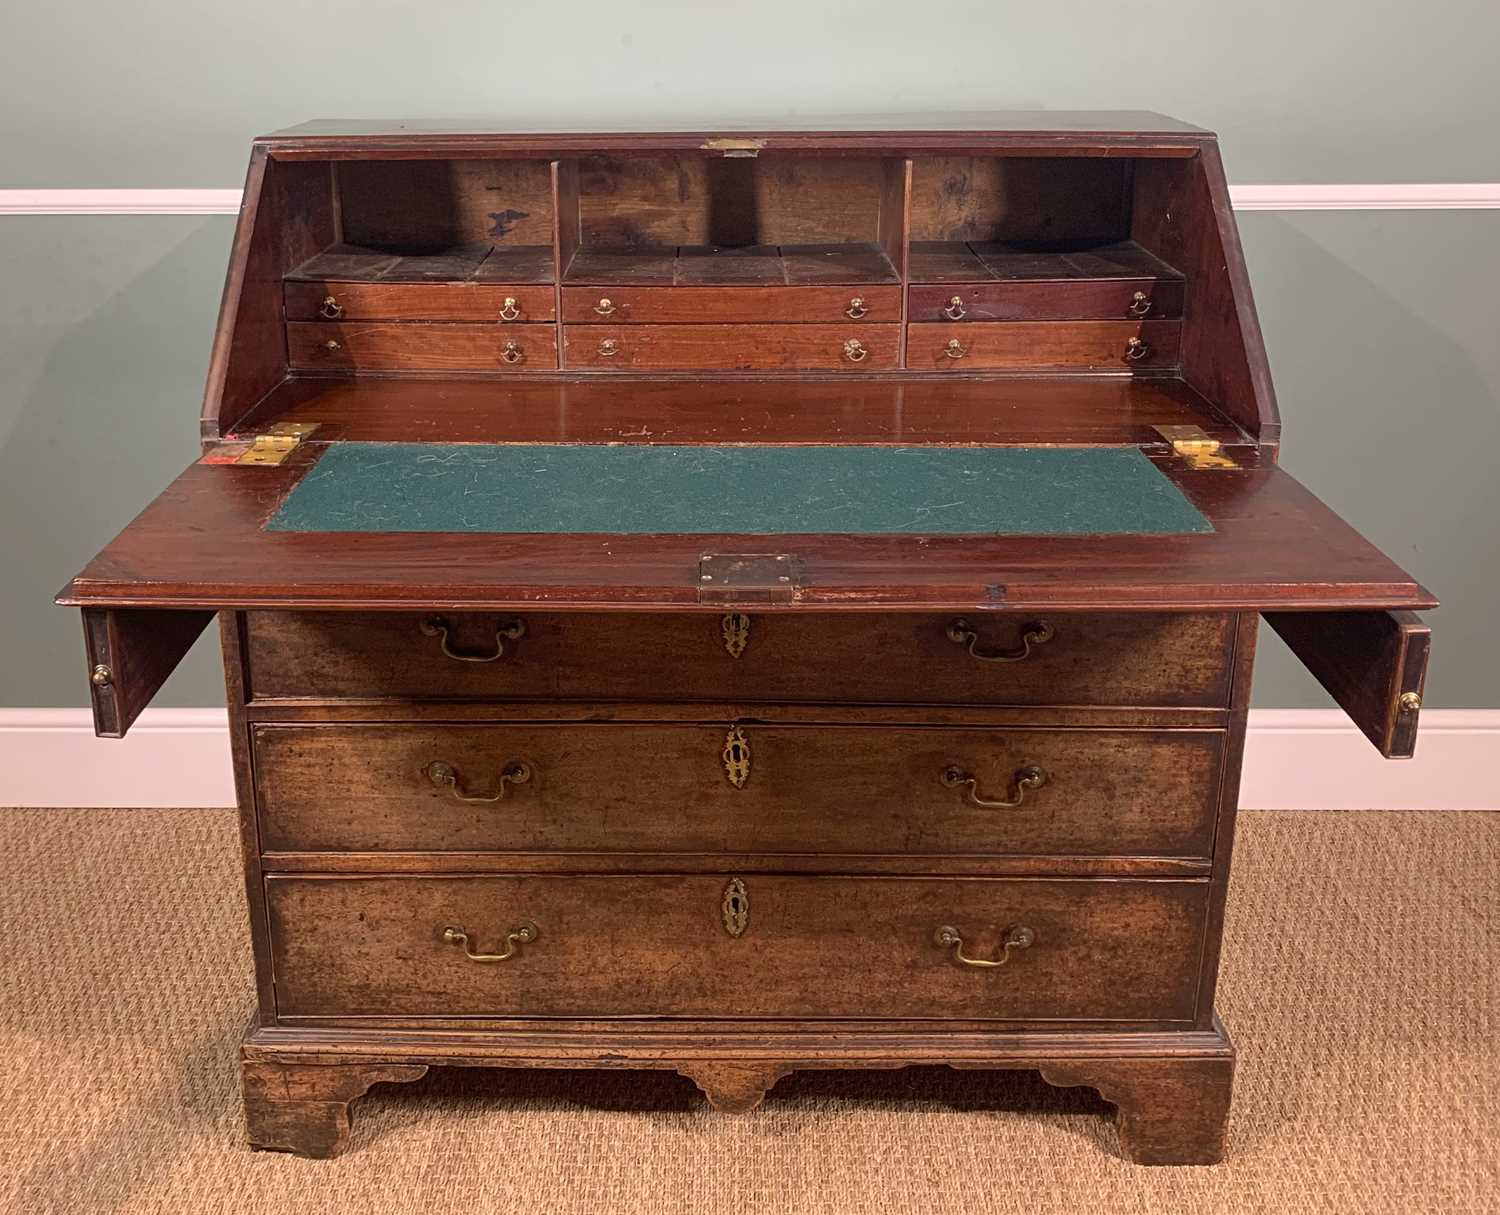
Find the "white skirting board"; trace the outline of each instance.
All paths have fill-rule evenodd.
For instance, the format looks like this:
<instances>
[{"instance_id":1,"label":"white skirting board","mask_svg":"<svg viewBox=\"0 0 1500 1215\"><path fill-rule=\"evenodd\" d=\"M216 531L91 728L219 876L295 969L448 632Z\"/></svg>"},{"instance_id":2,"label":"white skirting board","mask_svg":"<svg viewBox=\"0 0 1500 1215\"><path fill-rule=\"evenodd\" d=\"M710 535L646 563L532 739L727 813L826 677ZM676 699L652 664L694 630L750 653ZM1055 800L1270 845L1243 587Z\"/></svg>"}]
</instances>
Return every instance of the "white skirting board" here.
<instances>
[{"instance_id":1,"label":"white skirting board","mask_svg":"<svg viewBox=\"0 0 1500 1215\"><path fill-rule=\"evenodd\" d=\"M1251 712L1240 803L1246 809L1404 809L1500 810L1500 710L1423 710L1415 760L1385 761L1338 710L1260 710ZM0 806L71 807L206 807L234 805L226 716L223 709L148 709L123 740L95 739L87 709L0 708Z\"/></svg>"}]
</instances>

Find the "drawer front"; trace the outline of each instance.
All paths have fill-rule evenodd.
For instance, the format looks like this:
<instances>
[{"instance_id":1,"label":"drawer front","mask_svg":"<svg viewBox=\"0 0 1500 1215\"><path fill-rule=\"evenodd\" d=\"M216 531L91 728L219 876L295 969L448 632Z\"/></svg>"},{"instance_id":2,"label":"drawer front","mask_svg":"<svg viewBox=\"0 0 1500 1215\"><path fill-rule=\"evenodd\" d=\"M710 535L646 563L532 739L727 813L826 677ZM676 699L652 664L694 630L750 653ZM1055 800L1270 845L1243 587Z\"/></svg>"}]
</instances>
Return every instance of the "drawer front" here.
<instances>
[{"instance_id":1,"label":"drawer front","mask_svg":"<svg viewBox=\"0 0 1500 1215\"><path fill-rule=\"evenodd\" d=\"M911 286L909 293L909 319L913 321L955 321L1113 319L1120 320L1173 319L1182 317L1184 282L1143 278L1139 279L1061 280L1032 280L963 284Z\"/></svg>"},{"instance_id":2,"label":"drawer front","mask_svg":"<svg viewBox=\"0 0 1500 1215\"><path fill-rule=\"evenodd\" d=\"M859 370L891 369L898 365L899 324L845 323L841 325L788 324L568 325L564 327L564 366L606 370L623 368L672 369L799 370L824 369Z\"/></svg>"},{"instance_id":3,"label":"drawer front","mask_svg":"<svg viewBox=\"0 0 1500 1215\"><path fill-rule=\"evenodd\" d=\"M871 613L808 615L772 613L730 618L709 613L537 613L432 617L403 613L252 612L245 614L251 695L258 698L528 700L677 700L1158 707L1219 707L1227 704L1232 615L1143 614L1028 616L977 613L967 617Z\"/></svg>"},{"instance_id":4,"label":"drawer front","mask_svg":"<svg viewBox=\"0 0 1500 1215\"><path fill-rule=\"evenodd\" d=\"M296 369L521 371L557 368L556 326L548 324L477 324L289 322L287 328L289 364Z\"/></svg>"},{"instance_id":5,"label":"drawer front","mask_svg":"<svg viewBox=\"0 0 1500 1215\"><path fill-rule=\"evenodd\" d=\"M622 287L565 287L562 292L562 320L571 323L608 324L734 322L820 322L847 325L857 322L899 322L902 294L900 286L840 287Z\"/></svg>"},{"instance_id":6,"label":"drawer front","mask_svg":"<svg viewBox=\"0 0 1500 1215\"><path fill-rule=\"evenodd\" d=\"M1217 731L1144 731L667 724L412 724L391 725L259 725L253 733L262 847L269 851L375 851L781 853L944 855L1062 854L1210 856L1223 741ZM328 813L335 792L340 811Z\"/></svg>"},{"instance_id":7,"label":"drawer front","mask_svg":"<svg viewBox=\"0 0 1500 1215\"><path fill-rule=\"evenodd\" d=\"M1149 1021L1192 1018L1209 891L1204 881L933 879L745 876L742 889L729 890L731 876L269 877L266 886L280 1017L398 1016L778 1018L782 1017ZM959 961L958 951L983 961L1008 956L1004 966L983 969ZM465 951L496 958L510 951L502 961L471 961Z\"/></svg>"},{"instance_id":8,"label":"drawer front","mask_svg":"<svg viewBox=\"0 0 1500 1215\"><path fill-rule=\"evenodd\" d=\"M908 326L906 366L913 370L962 371L976 369L1105 371L1114 372L1172 367L1179 363L1181 324L1173 321L1080 321L1072 322L1033 322L920 324Z\"/></svg>"},{"instance_id":9,"label":"drawer front","mask_svg":"<svg viewBox=\"0 0 1500 1215\"><path fill-rule=\"evenodd\" d=\"M397 283L313 282L289 281L284 284L286 318L293 321L413 320L497 322L504 323L549 322L555 319L555 294L548 286L512 286L469 282Z\"/></svg>"}]
</instances>

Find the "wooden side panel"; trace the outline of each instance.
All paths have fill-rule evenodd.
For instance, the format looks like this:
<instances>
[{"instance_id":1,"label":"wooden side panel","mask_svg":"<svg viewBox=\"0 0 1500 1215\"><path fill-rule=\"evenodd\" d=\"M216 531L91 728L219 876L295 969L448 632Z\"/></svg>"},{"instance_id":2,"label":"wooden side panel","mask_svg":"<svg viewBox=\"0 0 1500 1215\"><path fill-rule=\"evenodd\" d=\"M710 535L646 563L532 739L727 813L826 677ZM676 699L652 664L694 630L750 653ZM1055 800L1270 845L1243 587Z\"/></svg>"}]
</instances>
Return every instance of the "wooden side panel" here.
<instances>
[{"instance_id":1,"label":"wooden side panel","mask_svg":"<svg viewBox=\"0 0 1500 1215\"><path fill-rule=\"evenodd\" d=\"M1267 613L1265 619L1386 758L1410 758L1413 754L1430 647L1430 628L1411 612L1329 612L1321 613Z\"/></svg>"},{"instance_id":2,"label":"wooden side panel","mask_svg":"<svg viewBox=\"0 0 1500 1215\"><path fill-rule=\"evenodd\" d=\"M286 376L287 362L283 317L283 275L337 239L329 166L315 162L291 164L267 160L263 147L257 146L250 165L212 352L200 426L206 440L232 432L240 420Z\"/></svg>"},{"instance_id":3,"label":"wooden side panel","mask_svg":"<svg viewBox=\"0 0 1500 1215\"><path fill-rule=\"evenodd\" d=\"M95 733L102 737L122 738L216 613L206 611L141 610L106 608L83 608L83 616Z\"/></svg>"},{"instance_id":4,"label":"wooden side panel","mask_svg":"<svg viewBox=\"0 0 1500 1215\"><path fill-rule=\"evenodd\" d=\"M1186 275L1182 361L1183 378L1239 426L1273 451L1279 440L1279 418L1260 329L1217 146L1209 143L1193 161L1140 160L1136 163L1132 238Z\"/></svg>"}]
</instances>

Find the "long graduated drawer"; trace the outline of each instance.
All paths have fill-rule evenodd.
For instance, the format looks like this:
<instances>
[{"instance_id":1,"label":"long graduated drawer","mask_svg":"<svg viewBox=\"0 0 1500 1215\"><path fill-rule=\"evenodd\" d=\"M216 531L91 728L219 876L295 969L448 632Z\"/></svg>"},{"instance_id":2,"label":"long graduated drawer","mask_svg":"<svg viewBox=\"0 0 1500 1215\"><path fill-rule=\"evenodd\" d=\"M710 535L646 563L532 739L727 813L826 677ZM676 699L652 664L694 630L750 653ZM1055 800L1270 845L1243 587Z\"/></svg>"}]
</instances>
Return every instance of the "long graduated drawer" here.
<instances>
[{"instance_id":1,"label":"long graduated drawer","mask_svg":"<svg viewBox=\"0 0 1500 1215\"><path fill-rule=\"evenodd\" d=\"M1193 1018L1209 900L1207 880L1006 879L719 876L269 877L265 880L278 1013L282 1017L470 1017L947 1018L1177 1022ZM971 964L1005 959L998 968Z\"/></svg>"},{"instance_id":2,"label":"long graduated drawer","mask_svg":"<svg viewBox=\"0 0 1500 1215\"><path fill-rule=\"evenodd\" d=\"M904 614L541 613L432 616L408 613L265 612L245 615L250 694L254 699L686 700L1070 706L1222 707L1227 704L1233 616L1214 614L1020 615L981 612L967 616Z\"/></svg>"},{"instance_id":3,"label":"long graduated drawer","mask_svg":"<svg viewBox=\"0 0 1500 1215\"><path fill-rule=\"evenodd\" d=\"M1140 731L743 724L407 724L257 725L252 734L261 844L266 851L793 853L922 855L1067 854L1210 857L1225 736L1214 730ZM330 814L330 792L337 791L339 811Z\"/></svg>"}]
</instances>

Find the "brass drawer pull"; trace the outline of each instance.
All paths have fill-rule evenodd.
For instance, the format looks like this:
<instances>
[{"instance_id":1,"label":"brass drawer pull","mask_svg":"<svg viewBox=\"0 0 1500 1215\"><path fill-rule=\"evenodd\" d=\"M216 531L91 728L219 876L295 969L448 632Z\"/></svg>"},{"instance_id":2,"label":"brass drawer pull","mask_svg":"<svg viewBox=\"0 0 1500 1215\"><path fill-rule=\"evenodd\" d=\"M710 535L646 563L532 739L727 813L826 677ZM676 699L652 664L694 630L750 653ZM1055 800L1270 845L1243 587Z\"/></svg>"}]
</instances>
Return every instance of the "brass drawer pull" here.
<instances>
[{"instance_id":1,"label":"brass drawer pull","mask_svg":"<svg viewBox=\"0 0 1500 1215\"><path fill-rule=\"evenodd\" d=\"M943 352L949 359L960 359L966 356L969 351L961 345L959 339L953 338L948 341Z\"/></svg>"},{"instance_id":2,"label":"brass drawer pull","mask_svg":"<svg viewBox=\"0 0 1500 1215\"><path fill-rule=\"evenodd\" d=\"M867 310L863 297L854 297L850 301L848 306L845 311L845 315L853 319L860 319L867 315Z\"/></svg>"},{"instance_id":3,"label":"brass drawer pull","mask_svg":"<svg viewBox=\"0 0 1500 1215\"><path fill-rule=\"evenodd\" d=\"M319 314L326 319L337 319L342 316L344 310L333 295L325 296L319 308Z\"/></svg>"},{"instance_id":4,"label":"brass drawer pull","mask_svg":"<svg viewBox=\"0 0 1500 1215\"><path fill-rule=\"evenodd\" d=\"M334 339L330 338L323 343L323 348L331 352L337 351L341 349L341 343Z\"/></svg>"},{"instance_id":5,"label":"brass drawer pull","mask_svg":"<svg viewBox=\"0 0 1500 1215\"><path fill-rule=\"evenodd\" d=\"M523 920L515 925L506 935L503 952L495 954L485 954L472 952L469 947L470 940L469 935L461 926L450 925L443 928L440 938L446 943L460 947L469 961L477 963L494 963L506 961L515 956L522 945L529 944L537 939L540 932L534 923Z\"/></svg>"},{"instance_id":6,"label":"brass drawer pull","mask_svg":"<svg viewBox=\"0 0 1500 1215\"><path fill-rule=\"evenodd\" d=\"M1147 315L1152 307L1152 302L1149 296L1143 291L1135 291L1128 312L1131 317L1139 318Z\"/></svg>"},{"instance_id":7,"label":"brass drawer pull","mask_svg":"<svg viewBox=\"0 0 1500 1215\"><path fill-rule=\"evenodd\" d=\"M600 299L593 309L598 315L605 316L610 316L616 311L616 307L609 298L605 297Z\"/></svg>"},{"instance_id":8,"label":"brass drawer pull","mask_svg":"<svg viewBox=\"0 0 1500 1215\"><path fill-rule=\"evenodd\" d=\"M506 297L499 312L499 317L501 321L509 322L518 319L521 314L517 307L517 300L513 297Z\"/></svg>"},{"instance_id":9,"label":"brass drawer pull","mask_svg":"<svg viewBox=\"0 0 1500 1215\"><path fill-rule=\"evenodd\" d=\"M985 662L1014 662L1023 660L1029 656L1033 647L1051 641L1055 635L1054 629L1045 621L1034 621L1022 626L1019 650L995 652L982 652L977 649L978 634L964 618L956 618L948 626L946 632L948 639L956 644L966 645L970 656Z\"/></svg>"},{"instance_id":10,"label":"brass drawer pull","mask_svg":"<svg viewBox=\"0 0 1500 1215\"><path fill-rule=\"evenodd\" d=\"M843 356L851 362L860 362L868 357L869 352L858 339L850 339L843 344Z\"/></svg>"},{"instance_id":11,"label":"brass drawer pull","mask_svg":"<svg viewBox=\"0 0 1500 1215\"><path fill-rule=\"evenodd\" d=\"M1140 361L1150 356L1152 352L1150 345L1138 337L1133 337L1128 340L1125 358L1129 361Z\"/></svg>"},{"instance_id":12,"label":"brass drawer pull","mask_svg":"<svg viewBox=\"0 0 1500 1215\"><path fill-rule=\"evenodd\" d=\"M951 948L955 959L966 966L981 968L996 968L1004 965L1009 961L1012 949L1028 949L1035 941L1035 931L1026 926L1020 925L1006 929L1001 956L994 961L966 956L963 951L963 940L958 930L952 926L942 926L935 930L934 939L937 946L944 949Z\"/></svg>"},{"instance_id":13,"label":"brass drawer pull","mask_svg":"<svg viewBox=\"0 0 1500 1215\"><path fill-rule=\"evenodd\" d=\"M943 310L943 314L952 320L960 320L967 314L961 296L955 295Z\"/></svg>"},{"instance_id":14,"label":"brass drawer pull","mask_svg":"<svg viewBox=\"0 0 1500 1215\"><path fill-rule=\"evenodd\" d=\"M464 793L459 784L459 774L453 766L444 761L436 760L427 765L423 770L434 787L447 787L451 797L459 802L485 804L498 802L505 799L508 784L521 784L531 780L532 768L524 761L514 761L504 767L499 777L498 791L491 795L476 795Z\"/></svg>"},{"instance_id":15,"label":"brass drawer pull","mask_svg":"<svg viewBox=\"0 0 1500 1215\"><path fill-rule=\"evenodd\" d=\"M502 349L500 356L503 361L509 364L514 364L524 360L524 353L516 341L508 341Z\"/></svg>"},{"instance_id":16,"label":"brass drawer pull","mask_svg":"<svg viewBox=\"0 0 1500 1215\"><path fill-rule=\"evenodd\" d=\"M524 621L518 619L498 627L495 634L496 648L494 654L482 655L467 655L456 652L450 648L448 639L449 623L445 617L433 616L421 620L420 629L425 636L441 638L441 651L446 657L458 661L474 663L494 662L505 654L505 641L519 639L525 635Z\"/></svg>"},{"instance_id":17,"label":"brass drawer pull","mask_svg":"<svg viewBox=\"0 0 1500 1215\"><path fill-rule=\"evenodd\" d=\"M1039 789L1047 782L1047 775L1039 765L1027 764L1018 769L1015 774L1015 793L1012 799L987 799L979 795L977 778L956 766L950 765L941 774L941 783L950 788L967 787L966 799L974 805L985 808L1013 808L1021 806L1028 791Z\"/></svg>"},{"instance_id":18,"label":"brass drawer pull","mask_svg":"<svg viewBox=\"0 0 1500 1215\"><path fill-rule=\"evenodd\" d=\"M613 339L607 339L599 343L598 350L598 355L605 357L613 357L619 353L620 347L617 341Z\"/></svg>"}]
</instances>

